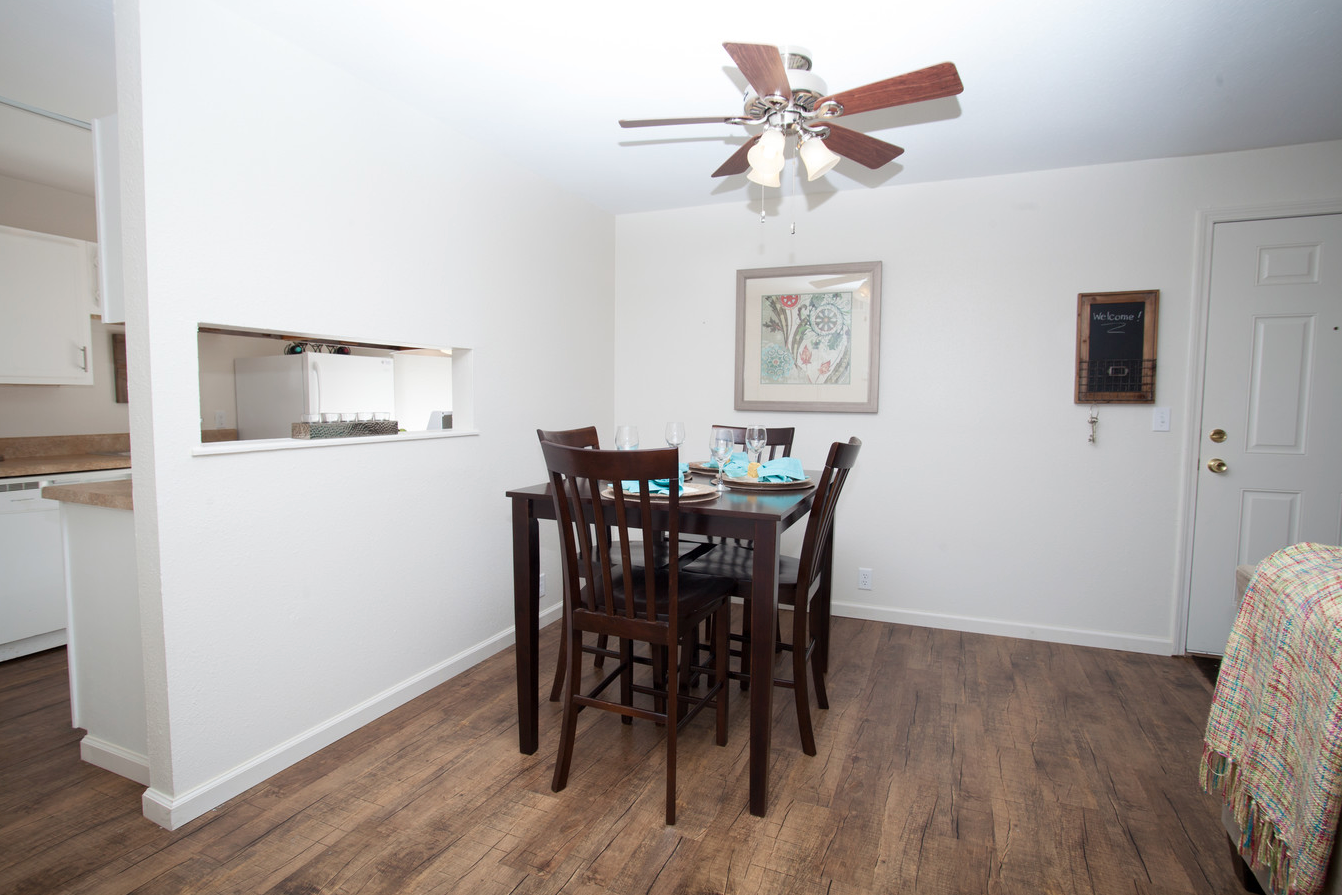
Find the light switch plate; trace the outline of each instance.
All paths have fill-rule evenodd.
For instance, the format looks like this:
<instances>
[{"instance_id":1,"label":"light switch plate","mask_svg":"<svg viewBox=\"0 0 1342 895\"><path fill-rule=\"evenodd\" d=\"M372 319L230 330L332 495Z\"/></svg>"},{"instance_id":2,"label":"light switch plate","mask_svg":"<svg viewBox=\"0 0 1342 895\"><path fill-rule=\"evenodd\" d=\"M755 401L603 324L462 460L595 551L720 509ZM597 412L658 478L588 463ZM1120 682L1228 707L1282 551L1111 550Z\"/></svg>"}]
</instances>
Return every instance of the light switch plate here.
<instances>
[{"instance_id":1,"label":"light switch plate","mask_svg":"<svg viewBox=\"0 0 1342 895\"><path fill-rule=\"evenodd\" d=\"M1156 407L1152 409L1152 431L1165 432L1170 431L1170 409L1167 407Z\"/></svg>"}]
</instances>

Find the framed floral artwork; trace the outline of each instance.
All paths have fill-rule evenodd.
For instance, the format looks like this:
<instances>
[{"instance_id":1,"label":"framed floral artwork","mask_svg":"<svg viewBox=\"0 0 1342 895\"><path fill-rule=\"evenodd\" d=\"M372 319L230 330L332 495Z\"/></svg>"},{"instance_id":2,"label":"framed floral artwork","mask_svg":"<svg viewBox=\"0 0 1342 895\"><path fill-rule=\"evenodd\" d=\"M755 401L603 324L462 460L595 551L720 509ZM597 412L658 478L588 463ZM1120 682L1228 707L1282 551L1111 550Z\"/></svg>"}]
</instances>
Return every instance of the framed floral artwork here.
<instances>
[{"instance_id":1,"label":"framed floral artwork","mask_svg":"<svg viewBox=\"0 0 1342 895\"><path fill-rule=\"evenodd\" d=\"M878 408L881 261L795 267L750 269L737 271L736 370L734 405L737 410L876 412Z\"/></svg>"}]
</instances>

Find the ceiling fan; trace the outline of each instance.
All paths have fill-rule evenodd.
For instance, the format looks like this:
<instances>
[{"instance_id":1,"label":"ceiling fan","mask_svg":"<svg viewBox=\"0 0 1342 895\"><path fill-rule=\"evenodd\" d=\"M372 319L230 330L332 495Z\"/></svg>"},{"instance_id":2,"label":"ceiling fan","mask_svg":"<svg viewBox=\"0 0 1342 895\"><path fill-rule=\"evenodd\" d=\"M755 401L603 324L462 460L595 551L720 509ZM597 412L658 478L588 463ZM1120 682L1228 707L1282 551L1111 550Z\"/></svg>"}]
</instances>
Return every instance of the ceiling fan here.
<instances>
[{"instance_id":1,"label":"ceiling fan","mask_svg":"<svg viewBox=\"0 0 1342 895\"><path fill-rule=\"evenodd\" d=\"M706 123L721 123L764 126L712 174L713 178L747 172L748 180L777 188L787 139L794 136L799 140L798 153L807 168L809 181L832 169L841 155L875 170L902 154L904 149L854 130L830 123L834 118L959 94L964 90L954 63L943 63L839 93L827 94L824 82L810 72L810 53L800 48L753 44L723 43L754 92L746 95L744 113L738 116L626 120L618 121L625 128Z\"/></svg>"}]
</instances>

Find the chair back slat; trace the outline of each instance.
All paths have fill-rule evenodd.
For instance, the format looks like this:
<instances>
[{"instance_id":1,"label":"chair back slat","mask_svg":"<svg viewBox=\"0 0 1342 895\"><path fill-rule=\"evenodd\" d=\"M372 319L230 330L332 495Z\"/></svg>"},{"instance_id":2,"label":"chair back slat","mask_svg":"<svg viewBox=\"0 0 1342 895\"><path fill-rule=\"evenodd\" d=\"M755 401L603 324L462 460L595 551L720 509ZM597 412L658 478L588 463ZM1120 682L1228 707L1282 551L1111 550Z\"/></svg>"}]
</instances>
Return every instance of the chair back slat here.
<instances>
[{"instance_id":1,"label":"chair back slat","mask_svg":"<svg viewBox=\"0 0 1342 895\"><path fill-rule=\"evenodd\" d=\"M653 502L651 481L663 479L675 482L679 476L678 453L674 448L636 451L610 451L566 445L541 439L561 533L566 595L575 608L657 625L659 608L674 621L676 616L679 530L679 493L674 486L667 497ZM658 543L664 532L670 547L670 563L664 575L656 571ZM666 508L666 525L654 524L654 513ZM592 583L586 600L576 596L583 591L580 578ZM625 493L624 482L638 482L638 494ZM641 545L642 566L633 562Z\"/></svg>"},{"instance_id":2,"label":"chair back slat","mask_svg":"<svg viewBox=\"0 0 1342 895\"><path fill-rule=\"evenodd\" d=\"M797 585L800 592L806 592L819 577L823 564L819 561L831 539L838 500L850 471L854 466L861 447L861 440L853 436L847 443L837 442L832 444L823 470L818 479L800 553ZM805 599L799 594L798 599Z\"/></svg>"},{"instance_id":3,"label":"chair back slat","mask_svg":"<svg viewBox=\"0 0 1342 895\"><path fill-rule=\"evenodd\" d=\"M592 426L565 430L549 430L537 429L537 435L540 442L550 442L572 447L593 448L599 448L598 434L596 428Z\"/></svg>"},{"instance_id":4,"label":"chair back slat","mask_svg":"<svg viewBox=\"0 0 1342 895\"><path fill-rule=\"evenodd\" d=\"M796 427L766 427L766 454L765 459L772 460L781 457L790 457ZM715 425L711 428L729 429L733 434L734 445L745 451L745 426Z\"/></svg>"}]
</instances>

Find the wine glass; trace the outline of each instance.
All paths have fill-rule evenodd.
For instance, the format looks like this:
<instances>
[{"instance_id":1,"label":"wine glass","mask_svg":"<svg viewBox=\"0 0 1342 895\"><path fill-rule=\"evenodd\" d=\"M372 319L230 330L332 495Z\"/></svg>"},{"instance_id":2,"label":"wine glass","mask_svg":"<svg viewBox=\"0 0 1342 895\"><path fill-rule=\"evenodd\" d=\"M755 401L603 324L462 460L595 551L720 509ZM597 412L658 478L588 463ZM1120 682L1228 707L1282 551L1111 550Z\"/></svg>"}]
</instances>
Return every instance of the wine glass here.
<instances>
[{"instance_id":1,"label":"wine glass","mask_svg":"<svg viewBox=\"0 0 1342 895\"><path fill-rule=\"evenodd\" d=\"M683 422L668 422L665 427L664 434L667 445L679 449L680 445L684 443L686 436L685 426Z\"/></svg>"},{"instance_id":2,"label":"wine glass","mask_svg":"<svg viewBox=\"0 0 1342 895\"><path fill-rule=\"evenodd\" d=\"M615 440L616 450L632 450L639 448L639 437L637 427L630 425L620 425L616 427Z\"/></svg>"},{"instance_id":3,"label":"wine glass","mask_svg":"<svg viewBox=\"0 0 1342 895\"><path fill-rule=\"evenodd\" d=\"M729 429L716 427L711 430L710 443L710 452L713 459L718 463L718 473L714 483L719 491L727 490L723 480L725 467L731 456L735 445L734 433Z\"/></svg>"},{"instance_id":4,"label":"wine glass","mask_svg":"<svg viewBox=\"0 0 1342 895\"><path fill-rule=\"evenodd\" d=\"M767 431L764 426L752 425L745 428L745 444L753 462L762 462L762 453L767 444Z\"/></svg>"}]
</instances>

